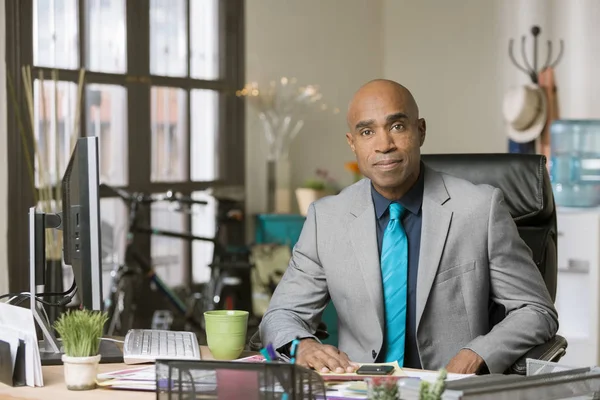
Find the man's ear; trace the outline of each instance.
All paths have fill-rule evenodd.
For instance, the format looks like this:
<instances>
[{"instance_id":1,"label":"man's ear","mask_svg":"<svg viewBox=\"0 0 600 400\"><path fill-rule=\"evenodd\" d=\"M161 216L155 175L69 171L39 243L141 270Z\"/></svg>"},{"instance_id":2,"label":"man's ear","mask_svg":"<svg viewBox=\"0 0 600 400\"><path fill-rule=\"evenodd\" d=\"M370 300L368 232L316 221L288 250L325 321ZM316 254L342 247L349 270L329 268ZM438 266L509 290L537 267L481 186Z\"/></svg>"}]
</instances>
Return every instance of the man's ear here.
<instances>
[{"instance_id":1,"label":"man's ear","mask_svg":"<svg viewBox=\"0 0 600 400\"><path fill-rule=\"evenodd\" d=\"M355 153L354 138L354 137L351 132L347 132L346 135L347 142L353 152Z\"/></svg>"},{"instance_id":2,"label":"man's ear","mask_svg":"<svg viewBox=\"0 0 600 400\"><path fill-rule=\"evenodd\" d=\"M422 118L418 120L418 129L420 137L420 145L421 147L424 143L426 136L426 123L425 119Z\"/></svg>"}]
</instances>

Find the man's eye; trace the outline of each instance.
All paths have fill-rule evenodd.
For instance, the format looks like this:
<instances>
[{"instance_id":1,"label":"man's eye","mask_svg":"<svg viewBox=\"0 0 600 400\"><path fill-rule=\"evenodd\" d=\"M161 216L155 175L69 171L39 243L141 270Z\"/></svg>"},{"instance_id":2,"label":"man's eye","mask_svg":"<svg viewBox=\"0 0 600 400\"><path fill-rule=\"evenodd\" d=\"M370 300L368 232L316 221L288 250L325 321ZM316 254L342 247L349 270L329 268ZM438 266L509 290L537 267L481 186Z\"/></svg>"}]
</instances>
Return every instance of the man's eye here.
<instances>
[{"instance_id":1,"label":"man's eye","mask_svg":"<svg viewBox=\"0 0 600 400\"><path fill-rule=\"evenodd\" d=\"M404 130L404 124L399 123L392 125L392 129L399 130Z\"/></svg>"},{"instance_id":2,"label":"man's eye","mask_svg":"<svg viewBox=\"0 0 600 400\"><path fill-rule=\"evenodd\" d=\"M364 136L368 136L372 134L372 131L370 130L363 130L362 132L361 130L361 135Z\"/></svg>"}]
</instances>

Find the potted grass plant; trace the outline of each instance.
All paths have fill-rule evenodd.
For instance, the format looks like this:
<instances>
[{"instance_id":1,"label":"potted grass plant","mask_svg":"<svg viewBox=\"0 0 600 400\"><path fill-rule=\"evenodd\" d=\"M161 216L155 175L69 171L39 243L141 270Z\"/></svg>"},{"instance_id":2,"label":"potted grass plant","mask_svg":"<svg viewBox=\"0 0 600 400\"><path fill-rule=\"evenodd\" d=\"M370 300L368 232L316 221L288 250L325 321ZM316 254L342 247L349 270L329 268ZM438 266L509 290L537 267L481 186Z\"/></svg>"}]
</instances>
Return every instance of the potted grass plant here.
<instances>
[{"instance_id":1,"label":"potted grass plant","mask_svg":"<svg viewBox=\"0 0 600 400\"><path fill-rule=\"evenodd\" d=\"M337 193L339 191L337 183L329 174L325 169L317 169L316 173L316 177L307 180L299 187L295 191L299 209L301 215L306 216L310 205L315 201L325 196Z\"/></svg>"},{"instance_id":2,"label":"potted grass plant","mask_svg":"<svg viewBox=\"0 0 600 400\"><path fill-rule=\"evenodd\" d=\"M100 341L103 331L104 325L108 319L107 314L95 311L83 310L76 310L65 313L55 322L54 327L61 337L64 351L62 357L66 385L69 390L90 390L96 387L97 368L101 358L99 353Z\"/></svg>"}]
</instances>

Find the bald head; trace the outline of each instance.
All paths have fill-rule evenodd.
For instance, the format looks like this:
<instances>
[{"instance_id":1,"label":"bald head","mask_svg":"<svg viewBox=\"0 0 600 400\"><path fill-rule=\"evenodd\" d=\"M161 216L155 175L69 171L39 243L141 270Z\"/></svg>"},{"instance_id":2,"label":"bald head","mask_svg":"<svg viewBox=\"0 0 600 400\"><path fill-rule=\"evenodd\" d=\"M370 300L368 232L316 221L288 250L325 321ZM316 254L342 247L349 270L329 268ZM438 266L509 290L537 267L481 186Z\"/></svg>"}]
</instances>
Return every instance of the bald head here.
<instances>
[{"instance_id":1,"label":"bald head","mask_svg":"<svg viewBox=\"0 0 600 400\"><path fill-rule=\"evenodd\" d=\"M417 119L419 118L419 111L418 106L411 92L404 86L394 81L385 79L375 79L361 86L355 93L348 106L347 119L348 126L352 131L354 128L351 124L354 118L363 108L372 106L375 101L390 101L402 103L404 106L407 114L411 117Z\"/></svg>"},{"instance_id":2,"label":"bald head","mask_svg":"<svg viewBox=\"0 0 600 400\"><path fill-rule=\"evenodd\" d=\"M347 120L349 130L346 135L347 141L351 149L355 153L359 167L363 175L370 178L376 190L388 199L398 199L416 182L420 169L420 148L424 143L426 132L425 120L419 117L419 110L414 98L408 89L396 82L382 79L377 79L364 84L354 95L348 107Z\"/></svg>"}]
</instances>

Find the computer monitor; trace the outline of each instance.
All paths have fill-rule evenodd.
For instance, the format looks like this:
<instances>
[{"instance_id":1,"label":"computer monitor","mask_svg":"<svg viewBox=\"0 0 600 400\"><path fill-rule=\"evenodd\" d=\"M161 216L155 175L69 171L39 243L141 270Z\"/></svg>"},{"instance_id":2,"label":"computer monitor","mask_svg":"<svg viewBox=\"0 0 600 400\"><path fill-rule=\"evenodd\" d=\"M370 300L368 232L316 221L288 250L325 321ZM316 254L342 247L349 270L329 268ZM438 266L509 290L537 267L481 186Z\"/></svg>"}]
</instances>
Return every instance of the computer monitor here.
<instances>
[{"instance_id":1,"label":"computer monitor","mask_svg":"<svg viewBox=\"0 0 600 400\"><path fill-rule=\"evenodd\" d=\"M45 248L44 233L46 229L63 229L63 262L72 267L78 296L82 308L99 311L103 310L102 290L100 210L99 199L99 182L98 137L85 137L77 140L62 180L62 214L44 214L31 207L29 217L30 235L30 292L34 297L37 292L37 285L44 285L45 265ZM31 309L44 337L40 344L40 353L42 364L61 364L60 342L56 338L52 329L41 316L35 301L31 301ZM102 341L100 345L101 362L123 362L122 353L114 343Z\"/></svg>"},{"instance_id":2,"label":"computer monitor","mask_svg":"<svg viewBox=\"0 0 600 400\"><path fill-rule=\"evenodd\" d=\"M79 296L83 308L101 311L103 307L102 290L101 243L99 193L99 176L98 143L97 137L85 137L77 140L75 148L72 154L62 180L62 203L63 255L64 263L72 267Z\"/></svg>"}]
</instances>

